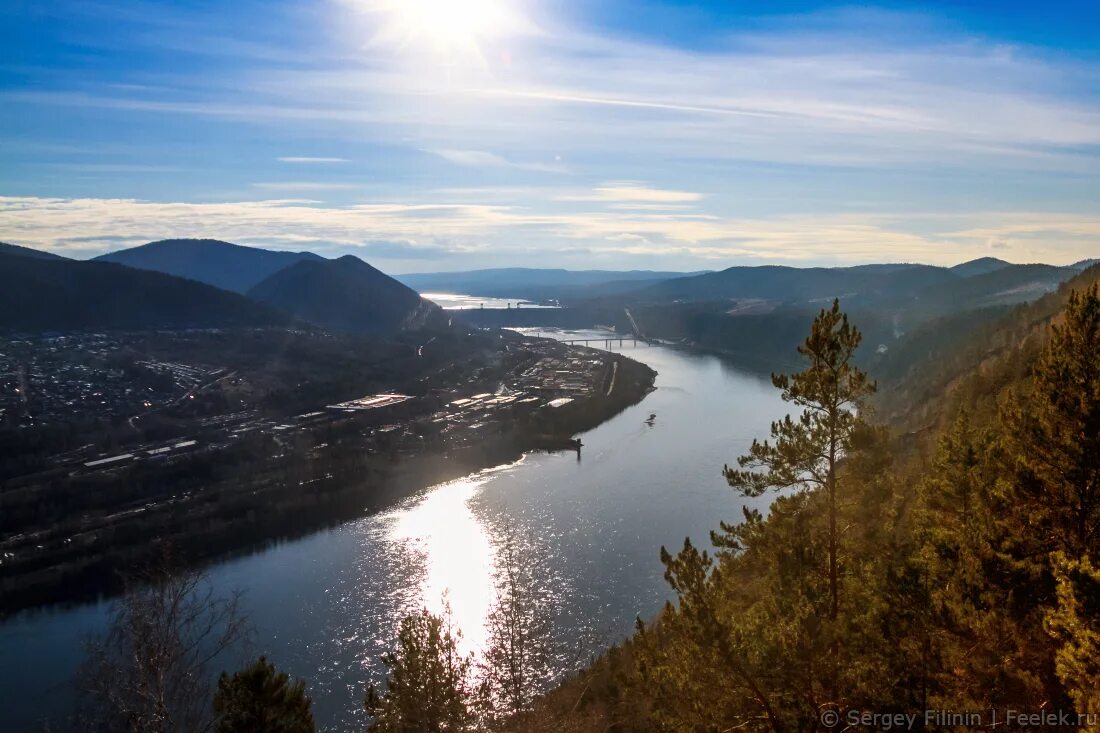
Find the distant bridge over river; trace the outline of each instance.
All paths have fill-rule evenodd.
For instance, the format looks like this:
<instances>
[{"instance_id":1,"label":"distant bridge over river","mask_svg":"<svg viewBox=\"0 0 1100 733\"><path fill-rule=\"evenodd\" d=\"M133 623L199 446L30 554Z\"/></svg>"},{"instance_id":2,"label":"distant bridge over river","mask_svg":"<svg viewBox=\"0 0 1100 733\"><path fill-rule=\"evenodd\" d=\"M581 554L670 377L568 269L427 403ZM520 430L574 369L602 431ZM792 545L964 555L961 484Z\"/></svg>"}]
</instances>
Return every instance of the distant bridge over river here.
<instances>
[{"instance_id":1,"label":"distant bridge over river","mask_svg":"<svg viewBox=\"0 0 1100 733\"><path fill-rule=\"evenodd\" d=\"M627 335L623 336L586 339L575 339L561 340L565 344L590 346L592 344L603 344L604 349L609 350L616 341L621 348L626 342L636 347L639 341L644 345L649 345L648 341L633 335Z\"/></svg>"}]
</instances>

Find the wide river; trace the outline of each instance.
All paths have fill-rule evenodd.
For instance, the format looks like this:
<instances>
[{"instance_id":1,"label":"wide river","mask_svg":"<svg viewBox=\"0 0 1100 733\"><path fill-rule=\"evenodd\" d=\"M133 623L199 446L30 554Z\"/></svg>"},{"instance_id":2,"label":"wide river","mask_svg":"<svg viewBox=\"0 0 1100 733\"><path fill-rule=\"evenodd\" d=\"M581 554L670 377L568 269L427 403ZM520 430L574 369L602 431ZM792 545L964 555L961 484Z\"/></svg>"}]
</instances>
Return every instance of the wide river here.
<instances>
[{"instance_id":1,"label":"wide river","mask_svg":"<svg viewBox=\"0 0 1100 733\"><path fill-rule=\"evenodd\" d=\"M715 358L661 346L627 345L621 350L658 371L657 389L641 402L582 436L583 454L531 454L518 462L428 489L389 510L216 565L209 572L219 590L242 589L254 629L253 653L266 653L279 667L307 681L321 731L363 730L362 701L367 685L385 678L379 656L391 646L399 619L422 606L437 610L447 603L468 651L476 654L484 642L486 614L494 599L494 566L503 538L512 537L525 563L537 563L540 591L549 601L556 638L555 657L560 671L570 671L599 650L631 633L636 616L653 617L669 596L658 557L660 546L679 547L687 535L702 545L721 519L738 520L744 503L766 510L769 497L744 501L728 489L720 472L787 411L769 381ZM0 727L5 731L42 730L35 721L68 707L70 679L79 661L82 638L102 627L110 607L106 602L67 609L27 612L0 625ZM577 338L604 334L542 332L546 336Z\"/></svg>"}]
</instances>

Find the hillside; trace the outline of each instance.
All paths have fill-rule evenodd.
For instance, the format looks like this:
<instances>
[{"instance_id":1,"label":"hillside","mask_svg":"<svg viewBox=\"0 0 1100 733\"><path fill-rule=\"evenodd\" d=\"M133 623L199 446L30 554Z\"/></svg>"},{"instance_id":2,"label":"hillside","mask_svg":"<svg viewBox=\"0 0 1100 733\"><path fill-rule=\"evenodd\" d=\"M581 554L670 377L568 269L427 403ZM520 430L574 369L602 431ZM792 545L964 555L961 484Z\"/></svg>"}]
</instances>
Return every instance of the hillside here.
<instances>
[{"instance_id":1,"label":"hillside","mask_svg":"<svg viewBox=\"0 0 1100 733\"><path fill-rule=\"evenodd\" d=\"M1056 289L1059 285L1078 273L1073 269L1040 264L1009 265L981 274L938 284L917 292L909 313L910 321L914 316L919 319L942 315L967 309L982 308L1016 304L1036 299Z\"/></svg>"},{"instance_id":2,"label":"hillside","mask_svg":"<svg viewBox=\"0 0 1100 733\"><path fill-rule=\"evenodd\" d=\"M1063 282L1057 289L1030 303L973 310L931 321L905 339L874 368L891 382L891 387L879 396L883 417L906 429L920 429L939 422L948 402L941 398L965 375L987 374L992 363L1009 370L1027 360L1009 358L1017 349L1033 348L1037 336L1045 332L1065 306L1071 291L1084 289L1100 281L1100 266L1094 266Z\"/></svg>"},{"instance_id":3,"label":"hillside","mask_svg":"<svg viewBox=\"0 0 1100 733\"><path fill-rule=\"evenodd\" d=\"M949 270L962 277L970 277L976 275L981 275L1001 269L1011 264L1001 259L990 257L983 257L953 266Z\"/></svg>"},{"instance_id":4,"label":"hillside","mask_svg":"<svg viewBox=\"0 0 1100 733\"><path fill-rule=\"evenodd\" d=\"M420 297L416 292L354 256L347 255L336 260L312 260L302 261L276 273L248 291L249 297L325 328L352 333L389 333L421 327L444 316L438 307Z\"/></svg>"},{"instance_id":5,"label":"hillside","mask_svg":"<svg viewBox=\"0 0 1100 733\"><path fill-rule=\"evenodd\" d=\"M731 267L724 271L674 279L650 286L634 294L635 300L661 302L681 300L699 301L755 298L784 301L804 301L859 297L863 298L894 297L958 279L957 275L944 268L922 265L889 265L834 268L798 268L785 266Z\"/></svg>"},{"instance_id":6,"label":"hillside","mask_svg":"<svg viewBox=\"0 0 1100 733\"><path fill-rule=\"evenodd\" d=\"M287 318L269 308L238 295L186 279L134 269L111 263L39 258L0 253L0 329L20 331L131 330L162 328L203 328L276 325L287 322Z\"/></svg>"},{"instance_id":7,"label":"hillside","mask_svg":"<svg viewBox=\"0 0 1100 733\"><path fill-rule=\"evenodd\" d=\"M49 260L63 260L68 259L59 255L31 248L0 242L0 254L16 255L21 256Z\"/></svg>"},{"instance_id":8,"label":"hillside","mask_svg":"<svg viewBox=\"0 0 1100 733\"><path fill-rule=\"evenodd\" d=\"M275 272L302 261L316 261L324 259L314 253L273 251L208 239L174 239L154 242L129 249L114 252L98 257L98 261L118 263L131 267L159 272L198 281L223 289L243 294Z\"/></svg>"}]
</instances>

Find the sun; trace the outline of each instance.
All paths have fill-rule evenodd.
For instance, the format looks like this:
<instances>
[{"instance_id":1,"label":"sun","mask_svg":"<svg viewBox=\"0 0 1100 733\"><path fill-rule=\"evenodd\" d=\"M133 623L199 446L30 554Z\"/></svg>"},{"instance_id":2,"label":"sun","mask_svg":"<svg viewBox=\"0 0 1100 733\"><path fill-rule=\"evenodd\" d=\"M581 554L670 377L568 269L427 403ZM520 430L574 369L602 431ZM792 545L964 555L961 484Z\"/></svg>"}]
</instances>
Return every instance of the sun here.
<instances>
[{"instance_id":1,"label":"sun","mask_svg":"<svg viewBox=\"0 0 1100 733\"><path fill-rule=\"evenodd\" d=\"M463 51L478 52L481 43L506 35L520 27L521 21L515 8L505 0L382 0L377 5L383 16L381 34L382 40L397 42L403 46L426 44L444 52Z\"/></svg>"}]
</instances>

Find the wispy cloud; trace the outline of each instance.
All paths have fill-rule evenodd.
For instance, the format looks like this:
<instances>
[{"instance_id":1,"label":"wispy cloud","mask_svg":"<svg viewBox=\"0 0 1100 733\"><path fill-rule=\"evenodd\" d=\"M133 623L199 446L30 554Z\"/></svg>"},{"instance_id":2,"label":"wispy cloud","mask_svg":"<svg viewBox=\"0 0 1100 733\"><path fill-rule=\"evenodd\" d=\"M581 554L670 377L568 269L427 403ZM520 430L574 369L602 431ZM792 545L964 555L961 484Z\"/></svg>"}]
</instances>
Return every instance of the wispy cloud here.
<instances>
[{"instance_id":1,"label":"wispy cloud","mask_svg":"<svg viewBox=\"0 0 1100 733\"><path fill-rule=\"evenodd\" d=\"M568 168L561 163L559 155L552 163L529 162L523 163L513 161L495 153L479 150L434 149L426 151L442 158L450 163L459 166L475 168L500 168L552 173L568 173Z\"/></svg>"},{"instance_id":2,"label":"wispy cloud","mask_svg":"<svg viewBox=\"0 0 1100 733\"><path fill-rule=\"evenodd\" d=\"M641 205L662 204L680 204L699 201L703 198L703 193L653 188L637 182L618 182L596 187L591 194L557 196L558 201L585 201L621 203L636 203Z\"/></svg>"}]
</instances>

